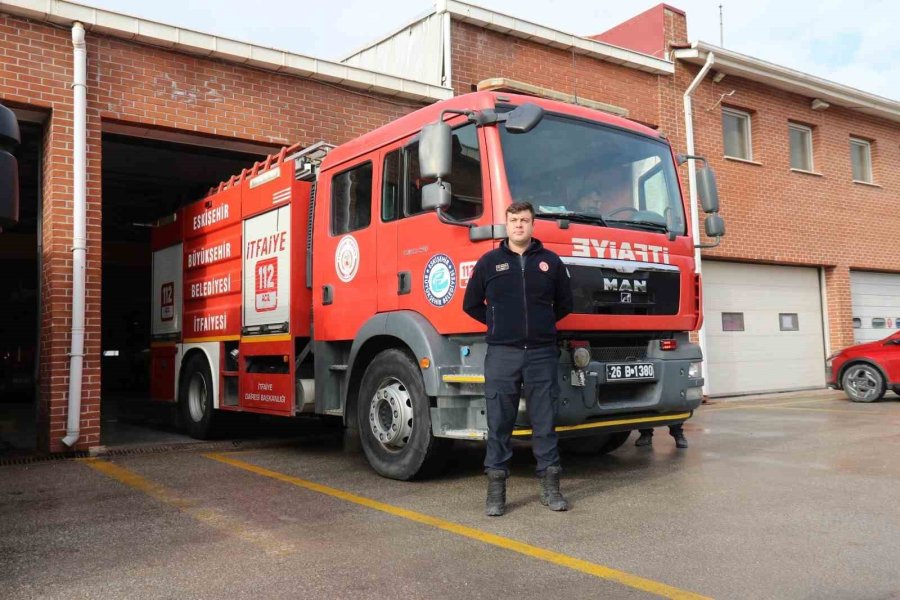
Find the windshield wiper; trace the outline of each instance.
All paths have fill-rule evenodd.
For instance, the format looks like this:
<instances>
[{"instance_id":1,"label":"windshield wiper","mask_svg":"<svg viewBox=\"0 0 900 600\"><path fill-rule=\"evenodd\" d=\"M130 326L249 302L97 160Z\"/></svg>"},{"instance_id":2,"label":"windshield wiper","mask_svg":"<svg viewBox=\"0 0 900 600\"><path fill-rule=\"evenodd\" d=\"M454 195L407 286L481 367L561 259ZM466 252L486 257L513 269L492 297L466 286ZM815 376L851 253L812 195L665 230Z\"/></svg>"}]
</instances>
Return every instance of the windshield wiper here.
<instances>
[{"instance_id":1,"label":"windshield wiper","mask_svg":"<svg viewBox=\"0 0 900 600\"><path fill-rule=\"evenodd\" d=\"M555 220L565 219L569 221L582 223L595 224L603 226L608 226L608 222L602 216L597 214L591 215L569 211L554 212L536 213L535 218Z\"/></svg>"},{"instance_id":2,"label":"windshield wiper","mask_svg":"<svg viewBox=\"0 0 900 600\"><path fill-rule=\"evenodd\" d=\"M667 225L655 221L643 220L618 220L612 219L607 221L607 223L612 223L630 225L640 228L667 233L669 230Z\"/></svg>"}]
</instances>

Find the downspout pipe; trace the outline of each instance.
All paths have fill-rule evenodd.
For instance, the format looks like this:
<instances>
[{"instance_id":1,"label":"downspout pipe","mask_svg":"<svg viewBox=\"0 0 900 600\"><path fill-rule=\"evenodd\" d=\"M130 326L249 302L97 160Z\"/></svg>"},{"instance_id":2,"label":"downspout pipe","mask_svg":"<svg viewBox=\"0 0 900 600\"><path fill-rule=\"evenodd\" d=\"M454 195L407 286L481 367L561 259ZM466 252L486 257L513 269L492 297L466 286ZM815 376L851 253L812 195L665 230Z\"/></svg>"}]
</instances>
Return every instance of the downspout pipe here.
<instances>
[{"instance_id":1,"label":"downspout pipe","mask_svg":"<svg viewBox=\"0 0 900 600\"><path fill-rule=\"evenodd\" d=\"M693 126L692 95L696 89L705 77L715 61L714 53L708 52L705 63L684 94L683 98L685 121L686 149L688 155L695 155ZM694 249L695 272L700 274L702 270L700 244L699 216L696 165L696 161L688 160L691 217ZM708 357L705 318L698 333L700 348L705 362ZM708 395L708 375L704 380L702 391L703 396Z\"/></svg>"},{"instance_id":2,"label":"downspout pipe","mask_svg":"<svg viewBox=\"0 0 900 600\"><path fill-rule=\"evenodd\" d=\"M73 447L80 438L80 422L85 331L85 299L86 245L86 59L85 30L81 22L75 22L72 28L72 39L74 50L73 113L73 235L72 258L72 319L68 399L67 434L61 441L68 447Z\"/></svg>"}]
</instances>

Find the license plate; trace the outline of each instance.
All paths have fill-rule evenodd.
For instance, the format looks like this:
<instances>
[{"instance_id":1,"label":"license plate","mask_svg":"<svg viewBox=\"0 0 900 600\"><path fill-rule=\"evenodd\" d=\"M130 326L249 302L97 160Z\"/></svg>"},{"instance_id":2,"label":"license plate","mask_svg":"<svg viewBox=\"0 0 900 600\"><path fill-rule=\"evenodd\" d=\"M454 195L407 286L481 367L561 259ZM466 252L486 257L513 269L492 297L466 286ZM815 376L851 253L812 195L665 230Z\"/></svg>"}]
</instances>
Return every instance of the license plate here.
<instances>
[{"instance_id":1,"label":"license plate","mask_svg":"<svg viewBox=\"0 0 900 600\"><path fill-rule=\"evenodd\" d=\"M652 380L655 379L655 371L653 363L630 363L626 364L606 364L606 381L612 381Z\"/></svg>"}]
</instances>

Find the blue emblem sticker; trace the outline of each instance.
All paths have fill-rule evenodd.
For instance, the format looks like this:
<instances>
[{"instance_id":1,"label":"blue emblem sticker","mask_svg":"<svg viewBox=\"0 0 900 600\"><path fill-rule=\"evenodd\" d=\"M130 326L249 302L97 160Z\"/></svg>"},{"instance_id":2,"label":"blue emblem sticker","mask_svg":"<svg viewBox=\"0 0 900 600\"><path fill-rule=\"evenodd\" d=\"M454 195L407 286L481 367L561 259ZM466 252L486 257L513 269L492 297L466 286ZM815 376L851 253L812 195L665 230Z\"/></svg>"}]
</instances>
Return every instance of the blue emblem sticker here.
<instances>
[{"instance_id":1,"label":"blue emblem sticker","mask_svg":"<svg viewBox=\"0 0 900 600\"><path fill-rule=\"evenodd\" d=\"M457 275L455 267L450 257L443 254L436 254L427 263L424 274L424 291L427 299L433 306L443 307L451 301L457 286Z\"/></svg>"}]
</instances>

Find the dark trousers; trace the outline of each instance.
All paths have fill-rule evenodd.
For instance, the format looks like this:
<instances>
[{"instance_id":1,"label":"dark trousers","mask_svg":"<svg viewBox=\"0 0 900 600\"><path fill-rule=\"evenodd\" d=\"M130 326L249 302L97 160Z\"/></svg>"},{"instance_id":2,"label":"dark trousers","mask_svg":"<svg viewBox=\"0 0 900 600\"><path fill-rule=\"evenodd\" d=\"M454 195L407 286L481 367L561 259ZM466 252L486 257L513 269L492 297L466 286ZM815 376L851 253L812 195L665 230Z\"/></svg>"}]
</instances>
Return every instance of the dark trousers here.
<instances>
[{"instance_id":1,"label":"dark trousers","mask_svg":"<svg viewBox=\"0 0 900 600\"><path fill-rule=\"evenodd\" d=\"M670 435L675 436L679 434L683 433L683 424L669 425L669 431ZM641 435L648 434L652 436L653 434L653 429L640 429L639 431Z\"/></svg>"},{"instance_id":2,"label":"dark trousers","mask_svg":"<svg viewBox=\"0 0 900 600\"><path fill-rule=\"evenodd\" d=\"M554 429L555 418L558 411L558 386L557 375L558 353L556 346L547 346L525 349L508 346L490 345L485 360L485 390L488 430L485 470L500 470L509 473L508 463L512 456L511 444L512 432L516 420L520 398L524 396L532 428L532 448L537 464L537 474L541 477L548 466L559 466L559 455L557 447L557 435Z\"/></svg>"}]
</instances>

